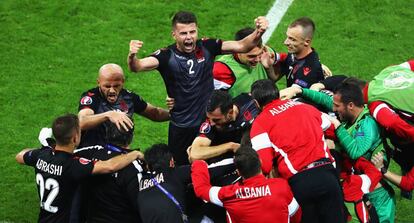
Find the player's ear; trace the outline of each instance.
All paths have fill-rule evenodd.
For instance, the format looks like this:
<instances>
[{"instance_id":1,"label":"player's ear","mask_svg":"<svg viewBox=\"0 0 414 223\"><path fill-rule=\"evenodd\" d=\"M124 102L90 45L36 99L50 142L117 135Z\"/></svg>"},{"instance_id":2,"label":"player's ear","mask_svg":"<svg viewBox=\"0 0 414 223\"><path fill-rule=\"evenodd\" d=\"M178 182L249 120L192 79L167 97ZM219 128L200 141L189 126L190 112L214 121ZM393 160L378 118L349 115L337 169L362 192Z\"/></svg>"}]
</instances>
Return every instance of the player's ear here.
<instances>
[{"instance_id":1,"label":"player's ear","mask_svg":"<svg viewBox=\"0 0 414 223\"><path fill-rule=\"evenodd\" d=\"M240 170L236 169L236 172L238 176L241 176L239 171Z\"/></svg>"},{"instance_id":2,"label":"player's ear","mask_svg":"<svg viewBox=\"0 0 414 223\"><path fill-rule=\"evenodd\" d=\"M258 108L260 108L261 111L262 109L260 105L256 99L252 99L254 100L254 102Z\"/></svg>"},{"instance_id":3,"label":"player's ear","mask_svg":"<svg viewBox=\"0 0 414 223\"><path fill-rule=\"evenodd\" d=\"M175 167L175 163L174 158L171 158L169 164L170 167L173 168Z\"/></svg>"}]
</instances>

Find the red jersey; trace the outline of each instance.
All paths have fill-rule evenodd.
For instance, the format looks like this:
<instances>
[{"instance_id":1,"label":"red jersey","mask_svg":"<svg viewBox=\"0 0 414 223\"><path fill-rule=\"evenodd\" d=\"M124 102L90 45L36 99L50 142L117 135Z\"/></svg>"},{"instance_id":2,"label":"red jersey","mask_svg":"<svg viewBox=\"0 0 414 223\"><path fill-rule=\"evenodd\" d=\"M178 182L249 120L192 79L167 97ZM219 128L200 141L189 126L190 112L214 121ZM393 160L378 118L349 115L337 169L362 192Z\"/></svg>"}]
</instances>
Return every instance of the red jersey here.
<instances>
[{"instance_id":1,"label":"red jersey","mask_svg":"<svg viewBox=\"0 0 414 223\"><path fill-rule=\"evenodd\" d=\"M262 169L265 174L269 173L272 167L274 157L277 162L278 171L281 177L287 179L299 172L315 161L325 158L333 159L326 144L323 131L330 127L331 123L320 111L310 105L290 100L284 101L277 99L265 106L262 111L253 123L250 134L252 146L257 152L262 162Z\"/></svg>"},{"instance_id":2,"label":"red jersey","mask_svg":"<svg viewBox=\"0 0 414 223\"><path fill-rule=\"evenodd\" d=\"M414 168L412 168L404 177L403 175L401 180L400 187L401 189L408 191L412 191L414 188Z\"/></svg>"},{"instance_id":3,"label":"red jersey","mask_svg":"<svg viewBox=\"0 0 414 223\"><path fill-rule=\"evenodd\" d=\"M211 186L207 165L204 161L197 160L192 165L192 179L196 196L220 206L224 206L227 212L227 222L249 223L254 222L266 223L269 222L300 222L301 212L298 204L286 180L279 178L274 178L268 179L262 174L251 177L236 184L222 187Z\"/></svg>"}]
</instances>

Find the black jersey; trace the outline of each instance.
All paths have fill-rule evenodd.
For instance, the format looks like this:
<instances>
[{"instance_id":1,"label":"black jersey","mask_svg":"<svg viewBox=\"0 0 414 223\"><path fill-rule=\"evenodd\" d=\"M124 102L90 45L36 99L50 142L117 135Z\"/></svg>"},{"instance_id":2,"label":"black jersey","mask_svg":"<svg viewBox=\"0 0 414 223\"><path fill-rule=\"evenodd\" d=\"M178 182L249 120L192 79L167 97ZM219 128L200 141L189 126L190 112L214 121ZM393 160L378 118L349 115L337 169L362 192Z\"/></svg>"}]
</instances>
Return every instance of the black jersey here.
<instances>
[{"instance_id":1,"label":"black jersey","mask_svg":"<svg viewBox=\"0 0 414 223\"><path fill-rule=\"evenodd\" d=\"M186 206L185 199L187 188L187 184L191 183L190 166L186 165L181 167L171 168L162 172L144 174L139 184L139 191L138 201L141 218L143 223L153 223L176 222L182 222L182 217L179 209L160 189L155 186L151 179L152 177L176 199L181 206L185 214L186 212Z\"/></svg>"},{"instance_id":2,"label":"black jersey","mask_svg":"<svg viewBox=\"0 0 414 223\"><path fill-rule=\"evenodd\" d=\"M26 152L24 156L24 160L25 164L35 167L36 180L40 201L40 205L39 222L56 222L60 223L69 221L71 206L75 191L81 179L91 175L94 165L92 161L84 158L78 158L69 153L63 151L55 150L49 147L43 147L43 148Z\"/></svg>"},{"instance_id":3,"label":"black jersey","mask_svg":"<svg viewBox=\"0 0 414 223\"><path fill-rule=\"evenodd\" d=\"M122 89L118 96L118 98L116 102L112 104L107 101L101 94L98 87L97 87L83 93L79 102L79 111L86 108L89 108L93 110L95 114L98 114L113 110L126 112L133 121L133 113L140 113L144 111L147 107L147 103L138 95L128 90ZM104 146L107 142L105 138L106 133L106 129L110 125L110 121L107 121L96 127L82 132L82 136L81 141L79 147L83 147L95 145L99 144Z\"/></svg>"},{"instance_id":4,"label":"black jersey","mask_svg":"<svg viewBox=\"0 0 414 223\"><path fill-rule=\"evenodd\" d=\"M124 168L112 174L96 175L90 178L82 185L86 195L87 205L87 222L108 222L117 223L141 222L138 210L137 198L139 190L138 185L143 170L141 161L136 160ZM104 147L97 145L81 148L76 150L74 154L94 160L107 160L122 153L126 153L127 150L117 147L109 145Z\"/></svg>"},{"instance_id":5,"label":"black jersey","mask_svg":"<svg viewBox=\"0 0 414 223\"><path fill-rule=\"evenodd\" d=\"M164 81L168 95L175 99L175 105L171 112L171 120L177 127L190 127L199 126L204 119L206 104L214 88L213 81L213 76L212 72L215 56L221 54L221 40L210 39L196 41L196 50L191 54L180 52L174 44L166 48L156 51L152 56L158 59L159 63L158 69Z\"/></svg>"},{"instance_id":6,"label":"black jersey","mask_svg":"<svg viewBox=\"0 0 414 223\"><path fill-rule=\"evenodd\" d=\"M211 126L208 120L201 124L199 132L199 136L206 137L211 140L211 144L212 146L230 142L240 143L243 133L248 129L249 129L255 118L260 113L259 109L251 96L246 93L243 93L233 99L233 104L237 106L239 110L238 114L235 121L228 124L221 129L217 129L215 126ZM221 156L214 158L208 160L208 163L216 162L224 158L229 158L235 155L232 153L227 153Z\"/></svg>"},{"instance_id":7,"label":"black jersey","mask_svg":"<svg viewBox=\"0 0 414 223\"><path fill-rule=\"evenodd\" d=\"M297 59L294 55L289 53L285 61L281 62L281 74L286 75L287 83L287 87L293 86L291 84L296 84L304 88L309 88L313 84L318 82L324 79L323 71L318 55L315 50L311 50L313 51L305 57L301 59Z\"/></svg>"},{"instance_id":8,"label":"black jersey","mask_svg":"<svg viewBox=\"0 0 414 223\"><path fill-rule=\"evenodd\" d=\"M154 184L151 178L155 180L176 199L181 206L184 213L186 213L187 209L186 196L192 196L187 193L195 193L189 186L191 182L191 165L184 165L159 172L145 173L140 180L139 187L138 205L141 217L143 223L149 223L182 222L182 216L178 208L173 201ZM221 176L229 174L233 171L233 167L227 166L225 167L209 166L209 171L210 179L214 181Z\"/></svg>"}]
</instances>

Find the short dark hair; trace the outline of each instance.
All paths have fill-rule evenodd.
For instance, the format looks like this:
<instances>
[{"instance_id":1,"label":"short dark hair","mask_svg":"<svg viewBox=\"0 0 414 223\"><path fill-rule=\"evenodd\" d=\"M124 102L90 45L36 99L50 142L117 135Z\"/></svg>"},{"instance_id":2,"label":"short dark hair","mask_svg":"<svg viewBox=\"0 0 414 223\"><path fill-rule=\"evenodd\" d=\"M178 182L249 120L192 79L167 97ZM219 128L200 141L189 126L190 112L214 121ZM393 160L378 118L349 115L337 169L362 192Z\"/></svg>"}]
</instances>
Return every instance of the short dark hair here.
<instances>
[{"instance_id":1,"label":"short dark hair","mask_svg":"<svg viewBox=\"0 0 414 223\"><path fill-rule=\"evenodd\" d=\"M236 32L235 36L235 40L238 41L243 39L248 36L256 30L250 27L245 27L247 28L240 29L240 30ZM259 47L263 46L262 45L262 40L260 37L260 40L257 45Z\"/></svg>"},{"instance_id":2,"label":"short dark hair","mask_svg":"<svg viewBox=\"0 0 414 223\"><path fill-rule=\"evenodd\" d=\"M123 147L129 146L131 142L132 142L134 129L130 129L129 131L125 131L123 128L119 129L117 127L114 123L110 122L106 127L106 142L116 146Z\"/></svg>"},{"instance_id":3,"label":"short dark hair","mask_svg":"<svg viewBox=\"0 0 414 223\"><path fill-rule=\"evenodd\" d=\"M154 144L144 152L145 161L147 162L149 170L152 171L160 172L169 168L170 168L170 161L172 157L172 155L167 144Z\"/></svg>"},{"instance_id":4,"label":"short dark hair","mask_svg":"<svg viewBox=\"0 0 414 223\"><path fill-rule=\"evenodd\" d=\"M236 167L242 177L246 179L254 176L260 173L261 169L261 165L260 160L257 153L256 152L252 147L248 146L241 146L236 152L235 154L234 161Z\"/></svg>"},{"instance_id":5,"label":"short dark hair","mask_svg":"<svg viewBox=\"0 0 414 223\"><path fill-rule=\"evenodd\" d=\"M261 79L263 80L258 80L253 83L251 87L251 93L253 98L258 102L260 107L262 107L274 100L279 98L279 91L278 89L272 81L268 79Z\"/></svg>"},{"instance_id":6,"label":"short dark hair","mask_svg":"<svg viewBox=\"0 0 414 223\"><path fill-rule=\"evenodd\" d=\"M219 108L222 114L227 114L229 110L233 107L233 103L232 98L230 94L224 91L218 90L214 90L207 104L206 112L210 113Z\"/></svg>"},{"instance_id":7,"label":"short dark hair","mask_svg":"<svg viewBox=\"0 0 414 223\"><path fill-rule=\"evenodd\" d=\"M78 116L77 116L73 114L66 114L55 119L52 124L52 131L57 145L69 145L71 142L72 138L77 131L79 131L79 121Z\"/></svg>"},{"instance_id":8,"label":"short dark hair","mask_svg":"<svg viewBox=\"0 0 414 223\"><path fill-rule=\"evenodd\" d=\"M311 18L307 17L301 17L292 22L289 26L289 28L300 26L303 28L303 32L305 39L306 37L312 39L316 28L315 25L315 24Z\"/></svg>"},{"instance_id":9,"label":"short dark hair","mask_svg":"<svg viewBox=\"0 0 414 223\"><path fill-rule=\"evenodd\" d=\"M197 24L197 19L194 13L186 11L178 11L174 16L172 20L172 25L174 28L177 23L185 24L189 24L193 23Z\"/></svg>"},{"instance_id":10,"label":"short dark hair","mask_svg":"<svg viewBox=\"0 0 414 223\"><path fill-rule=\"evenodd\" d=\"M345 79L344 80L343 82L354 84L360 87L361 91L364 88L367 83L367 81L353 77L349 77Z\"/></svg>"},{"instance_id":11,"label":"short dark hair","mask_svg":"<svg viewBox=\"0 0 414 223\"><path fill-rule=\"evenodd\" d=\"M361 89L359 85L353 82L348 81L344 81L338 85L334 90L334 94L339 94L341 98L341 102L347 105L351 102L352 102L358 107L362 107L364 106L364 102L363 95Z\"/></svg>"}]
</instances>

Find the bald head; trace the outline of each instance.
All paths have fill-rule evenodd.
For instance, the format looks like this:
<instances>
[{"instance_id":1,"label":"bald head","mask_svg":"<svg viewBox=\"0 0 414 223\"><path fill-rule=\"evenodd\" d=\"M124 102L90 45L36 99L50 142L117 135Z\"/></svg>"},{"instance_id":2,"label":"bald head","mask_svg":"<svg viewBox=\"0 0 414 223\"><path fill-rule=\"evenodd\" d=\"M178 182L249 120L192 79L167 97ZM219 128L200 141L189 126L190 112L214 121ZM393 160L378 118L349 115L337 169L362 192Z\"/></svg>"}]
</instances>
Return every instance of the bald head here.
<instances>
[{"instance_id":1,"label":"bald head","mask_svg":"<svg viewBox=\"0 0 414 223\"><path fill-rule=\"evenodd\" d=\"M99 70L99 74L97 82L102 95L106 98L109 103L114 103L117 101L119 93L120 93L123 87L125 78L124 77L123 71L121 67L119 65L115 64L104 64Z\"/></svg>"},{"instance_id":2,"label":"bald head","mask_svg":"<svg viewBox=\"0 0 414 223\"><path fill-rule=\"evenodd\" d=\"M101 67L99 70L99 79L103 78L116 77L124 79L124 76L122 68L119 65L111 63L112 64L106 64L102 66Z\"/></svg>"}]
</instances>

